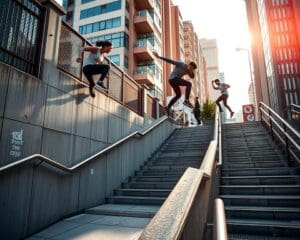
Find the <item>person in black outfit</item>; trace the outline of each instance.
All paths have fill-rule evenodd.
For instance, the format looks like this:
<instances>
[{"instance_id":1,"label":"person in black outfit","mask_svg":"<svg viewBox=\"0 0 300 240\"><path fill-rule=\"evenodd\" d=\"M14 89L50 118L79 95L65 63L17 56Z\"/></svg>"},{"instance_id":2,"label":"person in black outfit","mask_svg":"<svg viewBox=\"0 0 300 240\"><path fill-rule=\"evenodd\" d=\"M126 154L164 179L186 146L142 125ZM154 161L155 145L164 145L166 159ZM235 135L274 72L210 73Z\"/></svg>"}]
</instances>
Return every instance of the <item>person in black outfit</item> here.
<instances>
[{"instance_id":1,"label":"person in black outfit","mask_svg":"<svg viewBox=\"0 0 300 240\"><path fill-rule=\"evenodd\" d=\"M85 51L89 52L83 63L83 68L82 70L84 74L89 82L89 87L90 95L95 98L95 93L94 88L96 84L95 83L93 77L93 75L101 74L99 79L97 83L97 86L102 87L100 88L107 89L106 88L103 83L104 80L106 76L109 71L110 67L109 65L104 63L104 55L110 52L112 48L112 44L111 42L106 40L107 41L96 41L95 46L91 46L83 47L82 51L79 53L79 57L75 60L79 63L82 62L82 56L84 51Z\"/></svg>"},{"instance_id":2,"label":"person in black outfit","mask_svg":"<svg viewBox=\"0 0 300 240\"><path fill-rule=\"evenodd\" d=\"M195 97L195 102L193 110L194 115L197 121L198 125L201 125L202 123L201 117L200 114L200 105L199 100L198 102L199 97Z\"/></svg>"},{"instance_id":3,"label":"person in black outfit","mask_svg":"<svg viewBox=\"0 0 300 240\"><path fill-rule=\"evenodd\" d=\"M176 61L165 57L159 56L159 54L158 53L154 51L153 54L154 56L167 62L171 64L175 65L175 67L171 73L168 79L169 83L173 89L176 95L172 98L166 108L168 115L171 108L174 103L181 97L181 93L180 86L186 86L185 101L182 103L191 108L194 106L190 103L189 98L191 90L192 85L191 82L186 80L182 79L183 76L187 75L191 78L195 78L195 73L194 73L197 68L197 64L194 62L189 62L188 64L184 62L180 61Z\"/></svg>"}]
</instances>

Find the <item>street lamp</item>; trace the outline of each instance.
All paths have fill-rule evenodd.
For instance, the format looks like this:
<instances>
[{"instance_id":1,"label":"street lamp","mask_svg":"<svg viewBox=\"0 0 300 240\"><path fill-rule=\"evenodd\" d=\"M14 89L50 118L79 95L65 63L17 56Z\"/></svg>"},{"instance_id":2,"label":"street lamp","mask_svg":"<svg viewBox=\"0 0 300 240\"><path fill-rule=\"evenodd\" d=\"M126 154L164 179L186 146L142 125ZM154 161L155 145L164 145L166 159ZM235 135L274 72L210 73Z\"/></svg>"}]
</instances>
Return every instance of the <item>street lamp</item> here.
<instances>
[{"instance_id":1,"label":"street lamp","mask_svg":"<svg viewBox=\"0 0 300 240\"><path fill-rule=\"evenodd\" d=\"M250 75L251 82L253 89L253 96L254 106L255 110L254 111L255 117L257 120L257 113L256 115L257 108L255 92L255 87L254 83L253 72L251 60L250 52L248 48L236 48L236 51L245 51L247 52L248 60Z\"/></svg>"}]
</instances>

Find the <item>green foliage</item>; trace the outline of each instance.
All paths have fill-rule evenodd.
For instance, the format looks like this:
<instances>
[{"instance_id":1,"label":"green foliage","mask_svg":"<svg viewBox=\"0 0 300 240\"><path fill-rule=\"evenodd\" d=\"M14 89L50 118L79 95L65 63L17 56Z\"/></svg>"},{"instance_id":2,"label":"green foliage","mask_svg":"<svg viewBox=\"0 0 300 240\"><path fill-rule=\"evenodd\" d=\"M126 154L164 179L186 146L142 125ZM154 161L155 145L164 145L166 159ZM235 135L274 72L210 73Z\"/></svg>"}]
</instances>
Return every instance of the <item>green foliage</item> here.
<instances>
[{"instance_id":1,"label":"green foliage","mask_svg":"<svg viewBox=\"0 0 300 240\"><path fill-rule=\"evenodd\" d=\"M214 120L216 111L216 103L211 101L207 99L206 100L204 103L202 107L201 114L201 118L205 120Z\"/></svg>"}]
</instances>

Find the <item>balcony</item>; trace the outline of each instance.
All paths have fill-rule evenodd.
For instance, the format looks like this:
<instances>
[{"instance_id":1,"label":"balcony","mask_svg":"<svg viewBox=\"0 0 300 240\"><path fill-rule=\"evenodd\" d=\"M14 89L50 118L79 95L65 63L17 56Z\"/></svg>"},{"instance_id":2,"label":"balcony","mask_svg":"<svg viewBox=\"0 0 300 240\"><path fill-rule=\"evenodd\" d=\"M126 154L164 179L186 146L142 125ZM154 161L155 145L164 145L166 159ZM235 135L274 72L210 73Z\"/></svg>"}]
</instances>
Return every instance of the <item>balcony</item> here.
<instances>
[{"instance_id":1,"label":"balcony","mask_svg":"<svg viewBox=\"0 0 300 240\"><path fill-rule=\"evenodd\" d=\"M153 0L135 0L135 4L136 10L151 9L155 8L154 7L154 3Z\"/></svg>"},{"instance_id":2,"label":"balcony","mask_svg":"<svg viewBox=\"0 0 300 240\"><path fill-rule=\"evenodd\" d=\"M154 83L154 73L150 68L146 66L142 66L140 67L138 66L134 74L134 80L138 82L140 84L145 84L149 86L153 85Z\"/></svg>"},{"instance_id":3,"label":"balcony","mask_svg":"<svg viewBox=\"0 0 300 240\"><path fill-rule=\"evenodd\" d=\"M144 11L138 11L136 14L134 21L134 23L136 30L137 33L145 33L154 32L155 30L153 19L150 14L147 10L142 10Z\"/></svg>"},{"instance_id":4,"label":"balcony","mask_svg":"<svg viewBox=\"0 0 300 240\"><path fill-rule=\"evenodd\" d=\"M154 60L155 57L153 56L152 52L155 48L156 51L156 48L146 39L140 39L135 43L134 54L135 56L138 61L149 61Z\"/></svg>"}]
</instances>

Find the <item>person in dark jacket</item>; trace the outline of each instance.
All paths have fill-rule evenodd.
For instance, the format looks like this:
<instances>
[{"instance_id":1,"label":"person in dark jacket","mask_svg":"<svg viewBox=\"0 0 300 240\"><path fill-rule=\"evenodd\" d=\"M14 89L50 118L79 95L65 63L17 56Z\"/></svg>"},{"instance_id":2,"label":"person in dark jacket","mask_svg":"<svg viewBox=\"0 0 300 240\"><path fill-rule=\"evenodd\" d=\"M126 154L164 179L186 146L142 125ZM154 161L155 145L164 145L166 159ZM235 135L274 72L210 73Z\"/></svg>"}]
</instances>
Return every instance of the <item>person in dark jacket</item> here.
<instances>
[{"instance_id":1,"label":"person in dark jacket","mask_svg":"<svg viewBox=\"0 0 300 240\"><path fill-rule=\"evenodd\" d=\"M193 111L195 117L197 121L198 125L202 125L202 122L200 112L200 104L198 100L199 100L199 97L195 97L195 101Z\"/></svg>"},{"instance_id":2,"label":"person in dark jacket","mask_svg":"<svg viewBox=\"0 0 300 240\"><path fill-rule=\"evenodd\" d=\"M181 93L180 86L186 86L185 101L182 103L191 108L193 108L192 104L190 103L189 98L191 90L192 85L191 82L183 79L181 78L185 75L187 75L191 78L195 78L195 74L194 72L197 68L197 64L194 62L189 62L188 64L184 62L180 61L176 61L165 57L159 56L158 52L153 52L153 55L158 58L163 60L171 64L175 65L175 67L169 76L168 80L176 95L171 99L167 107L166 108L167 113L169 114L169 112L173 104L181 97Z\"/></svg>"}]
</instances>

